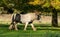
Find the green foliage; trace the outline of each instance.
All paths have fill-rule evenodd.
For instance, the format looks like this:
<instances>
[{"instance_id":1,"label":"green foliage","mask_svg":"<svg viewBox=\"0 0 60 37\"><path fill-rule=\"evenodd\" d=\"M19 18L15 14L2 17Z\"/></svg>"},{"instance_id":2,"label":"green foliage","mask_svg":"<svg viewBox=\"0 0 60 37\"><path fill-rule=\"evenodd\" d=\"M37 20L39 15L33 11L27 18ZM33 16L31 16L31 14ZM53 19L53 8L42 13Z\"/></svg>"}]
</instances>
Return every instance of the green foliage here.
<instances>
[{"instance_id":1,"label":"green foliage","mask_svg":"<svg viewBox=\"0 0 60 37\"><path fill-rule=\"evenodd\" d=\"M31 1L33 0L0 0L0 1L1 5L0 6L2 6L5 7L3 6L10 8L11 7L18 10L25 11L25 12L31 10L36 10L34 9L44 12L51 12L51 6L50 8L51 4L54 4L52 6L57 9L57 12L59 8L60 10L60 4L58 3L59 1L60 0L56 0L56 3L58 4L55 4L51 3L51 2L55 2L55 0L50 1L52 0L44 0L40 1L41 3L42 4L36 5L32 5L27 3L30 1ZM2 4L1 2L2 1ZM43 2L44 3L42 3L42 2Z\"/></svg>"},{"instance_id":2,"label":"green foliage","mask_svg":"<svg viewBox=\"0 0 60 37\"><path fill-rule=\"evenodd\" d=\"M0 37L60 37L60 30L55 28L56 29L51 29L53 28L52 26L50 30L50 27L39 27L39 26L35 28L40 28L36 31L33 31L31 28L30 26L30 28L28 27L27 31L23 31L23 27L25 26L20 27L22 26L20 24L19 28L21 28L17 31L13 30L10 30L8 29L9 25L6 25L0 24Z\"/></svg>"}]
</instances>

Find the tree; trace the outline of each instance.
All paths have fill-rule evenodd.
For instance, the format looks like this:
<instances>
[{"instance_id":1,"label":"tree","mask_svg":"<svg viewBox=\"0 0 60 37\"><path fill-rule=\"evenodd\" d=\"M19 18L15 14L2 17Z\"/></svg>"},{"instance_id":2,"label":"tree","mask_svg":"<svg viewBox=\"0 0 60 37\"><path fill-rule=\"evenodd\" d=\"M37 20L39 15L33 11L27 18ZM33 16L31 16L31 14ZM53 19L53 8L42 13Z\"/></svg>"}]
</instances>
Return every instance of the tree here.
<instances>
[{"instance_id":1,"label":"tree","mask_svg":"<svg viewBox=\"0 0 60 37\"><path fill-rule=\"evenodd\" d=\"M57 27L58 25L58 20L56 19L58 19L57 15L57 11L55 7L54 8L55 3L54 5L55 1L54 3L50 2L50 3L52 7L52 26Z\"/></svg>"},{"instance_id":2,"label":"tree","mask_svg":"<svg viewBox=\"0 0 60 37\"><path fill-rule=\"evenodd\" d=\"M57 18L58 20L57 13L57 12L55 8L53 8L52 11L52 26L57 27L58 25L58 21Z\"/></svg>"},{"instance_id":3,"label":"tree","mask_svg":"<svg viewBox=\"0 0 60 37\"><path fill-rule=\"evenodd\" d=\"M47 2L48 4L49 2L49 5L45 5L47 8L48 6L51 12L52 10L52 26L57 27L58 25L58 20L56 19L58 19L57 15L57 11L56 8L57 10L56 3L57 0L46 0Z\"/></svg>"}]
</instances>

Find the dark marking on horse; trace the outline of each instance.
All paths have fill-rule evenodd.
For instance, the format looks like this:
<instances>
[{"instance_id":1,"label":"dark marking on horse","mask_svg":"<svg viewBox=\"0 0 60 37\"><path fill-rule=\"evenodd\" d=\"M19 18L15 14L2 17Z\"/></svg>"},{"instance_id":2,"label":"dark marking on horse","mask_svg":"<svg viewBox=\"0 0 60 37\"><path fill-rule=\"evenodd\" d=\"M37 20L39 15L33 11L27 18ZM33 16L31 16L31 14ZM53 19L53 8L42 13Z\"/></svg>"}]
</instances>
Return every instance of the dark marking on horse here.
<instances>
[{"instance_id":1,"label":"dark marking on horse","mask_svg":"<svg viewBox=\"0 0 60 37\"><path fill-rule=\"evenodd\" d=\"M42 15L37 15L37 20L40 20L41 16Z\"/></svg>"},{"instance_id":2,"label":"dark marking on horse","mask_svg":"<svg viewBox=\"0 0 60 37\"><path fill-rule=\"evenodd\" d=\"M27 24L29 24L33 23L33 21L31 21Z\"/></svg>"}]
</instances>

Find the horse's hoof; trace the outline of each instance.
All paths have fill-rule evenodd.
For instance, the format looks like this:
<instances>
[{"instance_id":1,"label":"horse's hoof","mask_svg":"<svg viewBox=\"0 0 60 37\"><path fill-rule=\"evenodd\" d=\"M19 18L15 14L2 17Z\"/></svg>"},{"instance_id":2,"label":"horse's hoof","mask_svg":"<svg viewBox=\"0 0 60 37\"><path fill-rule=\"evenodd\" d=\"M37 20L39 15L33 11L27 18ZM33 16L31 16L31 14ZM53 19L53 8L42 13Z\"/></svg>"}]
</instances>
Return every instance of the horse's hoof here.
<instances>
[{"instance_id":1,"label":"horse's hoof","mask_svg":"<svg viewBox=\"0 0 60 37\"><path fill-rule=\"evenodd\" d=\"M23 30L26 31L26 29Z\"/></svg>"},{"instance_id":2,"label":"horse's hoof","mask_svg":"<svg viewBox=\"0 0 60 37\"><path fill-rule=\"evenodd\" d=\"M11 30L13 29L8 29Z\"/></svg>"},{"instance_id":3,"label":"horse's hoof","mask_svg":"<svg viewBox=\"0 0 60 37\"><path fill-rule=\"evenodd\" d=\"M9 28L9 30L12 30L12 28Z\"/></svg>"},{"instance_id":4,"label":"horse's hoof","mask_svg":"<svg viewBox=\"0 0 60 37\"><path fill-rule=\"evenodd\" d=\"M17 31L18 31L18 29L14 29Z\"/></svg>"},{"instance_id":5,"label":"horse's hoof","mask_svg":"<svg viewBox=\"0 0 60 37\"><path fill-rule=\"evenodd\" d=\"M36 27L35 29L32 30L35 31L36 31Z\"/></svg>"},{"instance_id":6,"label":"horse's hoof","mask_svg":"<svg viewBox=\"0 0 60 37\"><path fill-rule=\"evenodd\" d=\"M11 24L9 27L9 30L12 30L13 28Z\"/></svg>"}]
</instances>

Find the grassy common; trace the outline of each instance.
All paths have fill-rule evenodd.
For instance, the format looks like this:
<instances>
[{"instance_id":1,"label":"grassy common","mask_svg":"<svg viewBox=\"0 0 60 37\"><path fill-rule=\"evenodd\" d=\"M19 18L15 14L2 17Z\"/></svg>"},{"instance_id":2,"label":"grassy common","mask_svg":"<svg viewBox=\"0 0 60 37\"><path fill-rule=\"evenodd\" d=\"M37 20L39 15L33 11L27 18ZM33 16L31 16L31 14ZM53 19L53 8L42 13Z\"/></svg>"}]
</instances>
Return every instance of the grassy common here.
<instances>
[{"instance_id":1,"label":"grassy common","mask_svg":"<svg viewBox=\"0 0 60 37\"><path fill-rule=\"evenodd\" d=\"M60 28L58 27L45 26L41 26L37 25L37 27L35 24L35 26L37 29L37 31L33 31L31 27L29 26L28 25L27 31L25 31L23 30L24 26L25 25L18 25L19 29L18 31L12 30L10 30L8 29L9 25L0 24L0 37L60 37Z\"/></svg>"}]
</instances>

